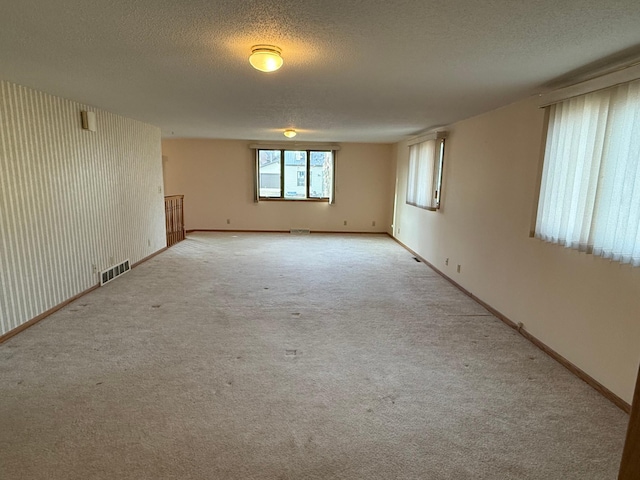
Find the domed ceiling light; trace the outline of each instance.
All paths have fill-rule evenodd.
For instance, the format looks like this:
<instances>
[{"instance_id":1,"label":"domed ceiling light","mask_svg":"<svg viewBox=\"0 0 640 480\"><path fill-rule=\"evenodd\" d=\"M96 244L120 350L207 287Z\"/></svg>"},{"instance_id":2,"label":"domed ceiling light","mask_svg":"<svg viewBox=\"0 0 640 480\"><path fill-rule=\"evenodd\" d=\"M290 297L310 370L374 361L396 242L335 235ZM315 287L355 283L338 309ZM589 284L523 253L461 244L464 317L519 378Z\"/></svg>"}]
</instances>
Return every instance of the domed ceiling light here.
<instances>
[{"instance_id":1,"label":"domed ceiling light","mask_svg":"<svg viewBox=\"0 0 640 480\"><path fill-rule=\"evenodd\" d=\"M297 132L293 129L287 129L282 133L288 138L292 138L296 136L297 134Z\"/></svg>"},{"instance_id":2,"label":"domed ceiling light","mask_svg":"<svg viewBox=\"0 0 640 480\"><path fill-rule=\"evenodd\" d=\"M252 53L249 58L250 64L256 69L263 72L272 72L278 70L283 64L283 59L281 56L281 50L279 47L272 45L267 45L262 44L252 46Z\"/></svg>"}]
</instances>

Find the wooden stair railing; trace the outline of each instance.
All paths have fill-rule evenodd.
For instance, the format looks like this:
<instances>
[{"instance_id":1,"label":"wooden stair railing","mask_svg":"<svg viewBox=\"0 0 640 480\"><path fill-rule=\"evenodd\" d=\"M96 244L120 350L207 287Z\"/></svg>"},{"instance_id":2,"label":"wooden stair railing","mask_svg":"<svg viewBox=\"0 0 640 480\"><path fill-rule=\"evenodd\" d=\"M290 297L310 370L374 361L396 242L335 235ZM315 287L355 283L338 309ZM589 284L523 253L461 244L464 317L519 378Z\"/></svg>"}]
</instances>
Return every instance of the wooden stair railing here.
<instances>
[{"instance_id":1,"label":"wooden stair railing","mask_svg":"<svg viewBox=\"0 0 640 480\"><path fill-rule=\"evenodd\" d=\"M184 195L175 195L171 196L165 196L165 209L166 231L166 236L167 248L185 239L185 235L183 215L183 203Z\"/></svg>"}]
</instances>

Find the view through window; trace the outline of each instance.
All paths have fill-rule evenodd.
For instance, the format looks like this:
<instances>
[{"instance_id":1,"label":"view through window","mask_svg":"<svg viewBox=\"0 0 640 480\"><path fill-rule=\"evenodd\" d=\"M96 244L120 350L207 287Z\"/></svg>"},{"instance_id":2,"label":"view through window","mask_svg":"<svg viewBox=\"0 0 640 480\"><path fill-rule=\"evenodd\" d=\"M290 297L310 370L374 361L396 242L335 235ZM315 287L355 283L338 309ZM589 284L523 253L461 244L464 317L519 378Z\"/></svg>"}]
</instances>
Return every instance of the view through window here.
<instances>
[{"instance_id":1,"label":"view through window","mask_svg":"<svg viewBox=\"0 0 640 480\"><path fill-rule=\"evenodd\" d=\"M333 151L301 150L262 150L258 151L258 161L259 197L264 198L276 198L290 200L321 199L329 199L331 191L333 172Z\"/></svg>"}]
</instances>

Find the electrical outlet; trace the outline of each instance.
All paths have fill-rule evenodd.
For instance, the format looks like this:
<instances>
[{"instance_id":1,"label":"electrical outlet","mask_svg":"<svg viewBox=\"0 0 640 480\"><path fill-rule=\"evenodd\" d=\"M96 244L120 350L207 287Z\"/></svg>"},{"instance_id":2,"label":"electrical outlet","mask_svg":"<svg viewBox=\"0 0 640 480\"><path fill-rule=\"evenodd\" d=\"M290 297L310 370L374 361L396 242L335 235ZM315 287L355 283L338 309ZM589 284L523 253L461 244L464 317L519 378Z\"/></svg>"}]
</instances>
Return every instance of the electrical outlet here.
<instances>
[{"instance_id":1,"label":"electrical outlet","mask_svg":"<svg viewBox=\"0 0 640 480\"><path fill-rule=\"evenodd\" d=\"M151 246L151 243L149 238L148 241L148 246Z\"/></svg>"},{"instance_id":2,"label":"electrical outlet","mask_svg":"<svg viewBox=\"0 0 640 480\"><path fill-rule=\"evenodd\" d=\"M344 220L344 224L346 227L347 223L347 220Z\"/></svg>"},{"instance_id":3,"label":"electrical outlet","mask_svg":"<svg viewBox=\"0 0 640 480\"><path fill-rule=\"evenodd\" d=\"M449 264L449 258L446 258L445 261L445 265L448 266Z\"/></svg>"},{"instance_id":4,"label":"electrical outlet","mask_svg":"<svg viewBox=\"0 0 640 480\"><path fill-rule=\"evenodd\" d=\"M461 265L458 264L457 267L457 273L460 273L461 271Z\"/></svg>"},{"instance_id":5,"label":"electrical outlet","mask_svg":"<svg viewBox=\"0 0 640 480\"><path fill-rule=\"evenodd\" d=\"M231 222L230 219L227 219L226 222L228 224L232 223Z\"/></svg>"},{"instance_id":6,"label":"electrical outlet","mask_svg":"<svg viewBox=\"0 0 640 480\"><path fill-rule=\"evenodd\" d=\"M372 220L372 226L375 227L376 225L375 219L373 222Z\"/></svg>"}]
</instances>

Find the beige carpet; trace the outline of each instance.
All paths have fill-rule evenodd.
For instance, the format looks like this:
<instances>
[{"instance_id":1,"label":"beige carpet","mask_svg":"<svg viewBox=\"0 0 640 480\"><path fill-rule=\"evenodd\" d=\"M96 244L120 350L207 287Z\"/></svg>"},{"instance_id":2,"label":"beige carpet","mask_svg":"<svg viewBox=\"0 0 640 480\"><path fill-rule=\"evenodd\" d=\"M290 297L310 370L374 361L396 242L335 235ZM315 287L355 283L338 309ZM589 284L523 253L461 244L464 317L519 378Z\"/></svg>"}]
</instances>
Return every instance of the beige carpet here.
<instances>
[{"instance_id":1,"label":"beige carpet","mask_svg":"<svg viewBox=\"0 0 640 480\"><path fill-rule=\"evenodd\" d=\"M629 417L409 254L385 235L220 234L197 234L0 345L0 479L32 479L484 479L615 480Z\"/></svg>"}]
</instances>

